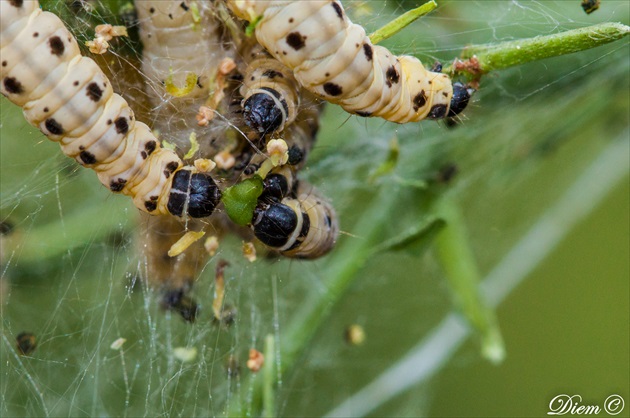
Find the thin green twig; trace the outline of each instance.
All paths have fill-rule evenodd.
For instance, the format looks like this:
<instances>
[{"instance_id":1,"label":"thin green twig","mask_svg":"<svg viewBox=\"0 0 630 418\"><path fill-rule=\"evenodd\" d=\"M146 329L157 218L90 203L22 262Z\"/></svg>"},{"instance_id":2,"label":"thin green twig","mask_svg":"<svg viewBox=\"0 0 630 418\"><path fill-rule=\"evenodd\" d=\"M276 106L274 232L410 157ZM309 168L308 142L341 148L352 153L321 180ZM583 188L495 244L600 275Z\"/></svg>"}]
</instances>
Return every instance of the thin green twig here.
<instances>
[{"instance_id":1,"label":"thin green twig","mask_svg":"<svg viewBox=\"0 0 630 418\"><path fill-rule=\"evenodd\" d=\"M121 224L120 217L114 216L103 216L107 214L120 213L130 205L126 198L120 197L110 206L104 207L101 203L82 207L64 218L64 222L52 221L46 224L32 229L21 239L11 239L6 241L7 249L15 251L18 255L20 263L40 262L49 258L56 257L65 252L80 245L100 240L115 231L124 231L136 224L135 215L135 210L131 210L131 215L124 218L125 222ZM86 228L85 225L93 225L95 219L99 219L98 228Z\"/></svg>"},{"instance_id":2,"label":"thin green twig","mask_svg":"<svg viewBox=\"0 0 630 418\"><path fill-rule=\"evenodd\" d=\"M370 40L373 44L377 44L394 35L419 18L429 13L437 7L437 3L433 0L430 1L401 15L369 35Z\"/></svg>"},{"instance_id":3,"label":"thin green twig","mask_svg":"<svg viewBox=\"0 0 630 418\"><path fill-rule=\"evenodd\" d=\"M275 343L274 336L270 334L266 336L265 341L264 354L265 362L263 368L263 417L272 417L276 416L276 410L275 404L276 390L275 392L277 372L276 374L275 351Z\"/></svg>"},{"instance_id":4,"label":"thin green twig","mask_svg":"<svg viewBox=\"0 0 630 418\"><path fill-rule=\"evenodd\" d=\"M480 278L475 258L470 247L464 220L458 205L455 201L453 196L442 196L434 200L434 211L447 222L438 233L434 242L436 253L444 271L457 306L479 335L481 339L482 355L493 363L500 363L505 356L505 349L495 313L480 295L478 286Z\"/></svg>"},{"instance_id":5,"label":"thin green twig","mask_svg":"<svg viewBox=\"0 0 630 418\"><path fill-rule=\"evenodd\" d=\"M582 51L600 46L621 39L630 33L630 27L620 23L603 23L596 25L567 31L547 36L540 36L495 44L472 46L465 48L459 60L444 69L444 72L453 74L458 73L462 74L467 73L477 78L483 74L493 71L520 65L525 63Z\"/></svg>"}]
</instances>

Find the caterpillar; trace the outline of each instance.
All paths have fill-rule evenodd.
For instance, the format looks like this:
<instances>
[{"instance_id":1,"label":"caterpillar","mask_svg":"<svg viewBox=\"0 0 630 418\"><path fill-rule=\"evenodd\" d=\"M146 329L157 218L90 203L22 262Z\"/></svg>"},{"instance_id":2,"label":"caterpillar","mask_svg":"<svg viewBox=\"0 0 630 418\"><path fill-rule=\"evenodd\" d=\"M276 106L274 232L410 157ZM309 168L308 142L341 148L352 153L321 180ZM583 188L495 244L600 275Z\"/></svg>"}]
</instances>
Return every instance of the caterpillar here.
<instances>
[{"instance_id":1,"label":"caterpillar","mask_svg":"<svg viewBox=\"0 0 630 418\"><path fill-rule=\"evenodd\" d=\"M162 147L147 125L135 120L134 113L125 100L113 91L111 83L93 60L80 54L77 41L58 17L51 13L42 11L37 0L1 0L0 5L0 50L2 61L0 69L1 93L15 104L22 107L27 121L39 129L51 140L59 143L64 154L96 172L100 181L113 192L131 196L137 209L152 214L199 217L209 216L219 201L221 193L210 175L198 172L192 166L185 166L175 152Z\"/></svg>"},{"instance_id":2,"label":"caterpillar","mask_svg":"<svg viewBox=\"0 0 630 418\"><path fill-rule=\"evenodd\" d=\"M186 75L194 74L197 78L195 83L185 97L189 98L208 97L211 81L222 55L215 34L218 30L218 23L214 19L209 5L201 2L182 1L143 1L134 2L140 23L140 35L143 45L143 71L149 78L163 82L171 75L173 85L186 85Z\"/></svg>"},{"instance_id":3,"label":"caterpillar","mask_svg":"<svg viewBox=\"0 0 630 418\"><path fill-rule=\"evenodd\" d=\"M228 5L237 17L256 22L255 34L258 41L270 54L293 71L295 77L300 84L320 98L339 105L348 112L364 117L375 116L399 123L414 122L426 119L438 119L455 116L464 110L470 98L470 91L460 82L453 83L448 75L427 70L417 58L405 55L397 56L384 47L372 44L363 27L350 21L338 0L298 2L283 0L279 1L229 0Z\"/></svg>"},{"instance_id":4,"label":"caterpillar","mask_svg":"<svg viewBox=\"0 0 630 418\"><path fill-rule=\"evenodd\" d=\"M337 216L331 204L321 197L318 191L312 186L302 181L298 182L295 177L295 172L288 166L281 166L264 179L264 190L259 200L252 223L252 228L255 235L262 243L288 257L311 259L321 257L327 253L334 247L339 231Z\"/></svg>"},{"instance_id":5,"label":"caterpillar","mask_svg":"<svg viewBox=\"0 0 630 418\"><path fill-rule=\"evenodd\" d=\"M271 58L265 51L254 50L249 53L251 58L244 73L243 84L240 90L243 99L242 104L244 120L248 127L264 136L268 133L282 130L295 120L300 101L300 87L294 77L292 71L275 59Z\"/></svg>"}]
</instances>

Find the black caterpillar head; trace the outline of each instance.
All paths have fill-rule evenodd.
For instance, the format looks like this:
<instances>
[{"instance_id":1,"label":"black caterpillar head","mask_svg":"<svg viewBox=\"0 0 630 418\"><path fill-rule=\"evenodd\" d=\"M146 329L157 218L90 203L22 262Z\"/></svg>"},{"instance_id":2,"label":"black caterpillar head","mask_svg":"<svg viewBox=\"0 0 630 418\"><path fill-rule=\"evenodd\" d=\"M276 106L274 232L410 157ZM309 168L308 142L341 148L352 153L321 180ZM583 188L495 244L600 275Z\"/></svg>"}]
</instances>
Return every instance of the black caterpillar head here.
<instances>
[{"instance_id":1,"label":"black caterpillar head","mask_svg":"<svg viewBox=\"0 0 630 418\"><path fill-rule=\"evenodd\" d=\"M247 98L243 104L243 113L245 122L248 127L264 135L279 130L284 123L288 110L286 103L275 90L268 88L262 88L265 92L256 93Z\"/></svg>"},{"instance_id":2,"label":"black caterpillar head","mask_svg":"<svg viewBox=\"0 0 630 418\"><path fill-rule=\"evenodd\" d=\"M203 218L211 215L219 202L221 197L221 193L218 187L210 175L202 173L193 173L189 170L183 169L176 172L173 178L172 186L167 207L170 213L176 216L182 216L186 209L186 214L194 218Z\"/></svg>"},{"instance_id":3,"label":"black caterpillar head","mask_svg":"<svg viewBox=\"0 0 630 418\"><path fill-rule=\"evenodd\" d=\"M293 231L297 228L298 220L297 216L294 210L288 206L281 203L260 204L254 215L253 225L255 236L263 243L271 247L282 247L287 243Z\"/></svg>"},{"instance_id":4,"label":"black caterpillar head","mask_svg":"<svg viewBox=\"0 0 630 418\"><path fill-rule=\"evenodd\" d=\"M463 83L459 82L455 82L453 85L453 93L448 114L447 116L451 117L455 116L460 113L466 108L468 104L474 89L467 87Z\"/></svg>"}]
</instances>

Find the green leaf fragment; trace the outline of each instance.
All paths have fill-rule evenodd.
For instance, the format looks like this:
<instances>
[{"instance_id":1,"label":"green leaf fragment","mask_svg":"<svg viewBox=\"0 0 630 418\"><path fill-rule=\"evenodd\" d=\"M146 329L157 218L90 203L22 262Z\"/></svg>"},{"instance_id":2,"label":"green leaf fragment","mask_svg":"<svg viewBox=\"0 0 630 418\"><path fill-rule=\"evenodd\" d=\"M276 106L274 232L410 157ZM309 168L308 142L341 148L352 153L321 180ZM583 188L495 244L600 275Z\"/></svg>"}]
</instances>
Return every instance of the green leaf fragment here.
<instances>
[{"instance_id":1,"label":"green leaf fragment","mask_svg":"<svg viewBox=\"0 0 630 418\"><path fill-rule=\"evenodd\" d=\"M194 24L199 24L201 21L201 16L197 2L191 2L190 6L191 12L192 17Z\"/></svg>"},{"instance_id":2,"label":"green leaf fragment","mask_svg":"<svg viewBox=\"0 0 630 418\"><path fill-rule=\"evenodd\" d=\"M225 210L231 220L237 224L245 226L251 223L258 199L263 191L263 182L262 178L258 176L244 180L226 189L223 193L221 200L224 204Z\"/></svg>"},{"instance_id":3,"label":"green leaf fragment","mask_svg":"<svg viewBox=\"0 0 630 418\"><path fill-rule=\"evenodd\" d=\"M250 22L246 28L245 33L247 37L249 37L253 36L256 27L261 20L263 16L258 16Z\"/></svg>"},{"instance_id":4,"label":"green leaf fragment","mask_svg":"<svg viewBox=\"0 0 630 418\"><path fill-rule=\"evenodd\" d=\"M181 87L176 86L173 81L173 75L172 70L165 82L165 88L166 92L175 97L184 97L192 92L197 82L197 75L191 72L187 73L186 77L185 86Z\"/></svg>"},{"instance_id":5,"label":"green leaf fragment","mask_svg":"<svg viewBox=\"0 0 630 418\"><path fill-rule=\"evenodd\" d=\"M163 140L161 144L163 148L173 151L176 151L176 145L165 140Z\"/></svg>"},{"instance_id":6,"label":"green leaf fragment","mask_svg":"<svg viewBox=\"0 0 630 418\"><path fill-rule=\"evenodd\" d=\"M187 153L185 154L184 159L189 159L193 157L195 153L199 150L199 144L196 137L196 133L192 131L189 137L189 140L191 144L191 147Z\"/></svg>"}]
</instances>

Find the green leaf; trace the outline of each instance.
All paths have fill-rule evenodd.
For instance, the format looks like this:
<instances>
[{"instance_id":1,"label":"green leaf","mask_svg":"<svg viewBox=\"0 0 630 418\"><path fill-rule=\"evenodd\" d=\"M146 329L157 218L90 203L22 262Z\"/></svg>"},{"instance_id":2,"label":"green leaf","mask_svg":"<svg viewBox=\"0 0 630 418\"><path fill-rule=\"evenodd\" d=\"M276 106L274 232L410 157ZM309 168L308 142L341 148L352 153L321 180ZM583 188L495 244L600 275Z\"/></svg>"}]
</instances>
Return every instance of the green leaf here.
<instances>
[{"instance_id":1,"label":"green leaf","mask_svg":"<svg viewBox=\"0 0 630 418\"><path fill-rule=\"evenodd\" d=\"M221 201L223 202L226 212L232 221L239 225L247 225L251 223L253 216L254 209L256 208L258 197L263 193L263 182L262 178L258 176L253 177L242 181L233 186L226 189L223 193Z\"/></svg>"}]
</instances>

